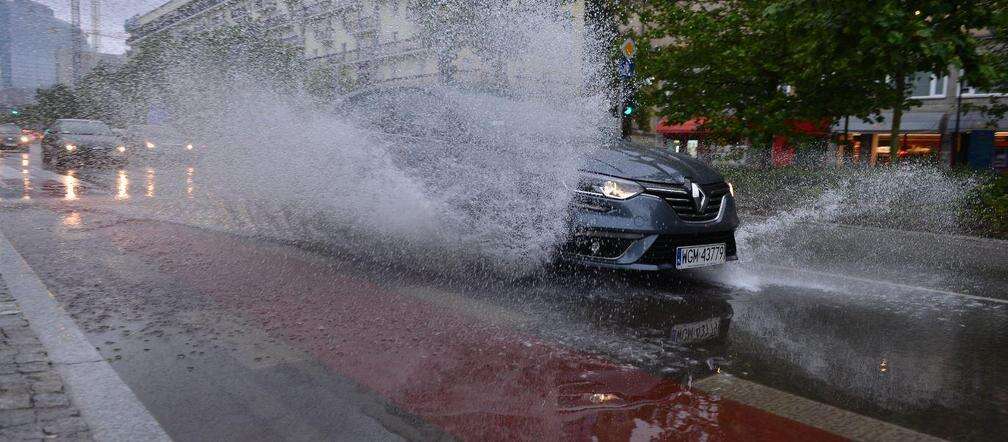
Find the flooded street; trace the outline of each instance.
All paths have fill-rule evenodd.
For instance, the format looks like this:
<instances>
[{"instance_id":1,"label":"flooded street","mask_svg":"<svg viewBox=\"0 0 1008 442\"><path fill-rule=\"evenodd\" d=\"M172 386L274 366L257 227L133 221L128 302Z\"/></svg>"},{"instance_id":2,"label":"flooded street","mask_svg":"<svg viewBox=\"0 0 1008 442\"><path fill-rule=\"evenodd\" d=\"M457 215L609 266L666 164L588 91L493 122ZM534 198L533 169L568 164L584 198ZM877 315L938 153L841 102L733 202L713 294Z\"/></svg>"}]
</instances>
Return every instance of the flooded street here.
<instances>
[{"instance_id":1,"label":"flooded street","mask_svg":"<svg viewBox=\"0 0 1008 442\"><path fill-rule=\"evenodd\" d=\"M763 239L795 238L779 248L782 258L740 245L741 260L719 268L658 274L549 267L516 276L462 274L398 264L374 254L358 254L313 235L276 236L241 226L257 216L220 204L213 186L232 174L181 162L132 163L122 168L43 168L35 145L30 153L4 152L0 164L0 230L170 437L180 440L371 439L532 439L623 440L637 437L801 440L843 438L943 438L981 440L1008 429L1008 291L1003 283L1008 271L1004 242L972 240L970 247L991 254L984 261L952 258L940 264L923 252L893 263L882 250L867 256L857 246L877 241L878 231L824 224L788 226L759 233ZM908 248L942 250L960 237L922 234L896 242ZM265 175L239 178L266 188L275 184ZM817 259L788 259L800 247ZM742 231L766 220L742 217ZM187 219L170 213L197 214Z\"/></svg>"}]
</instances>

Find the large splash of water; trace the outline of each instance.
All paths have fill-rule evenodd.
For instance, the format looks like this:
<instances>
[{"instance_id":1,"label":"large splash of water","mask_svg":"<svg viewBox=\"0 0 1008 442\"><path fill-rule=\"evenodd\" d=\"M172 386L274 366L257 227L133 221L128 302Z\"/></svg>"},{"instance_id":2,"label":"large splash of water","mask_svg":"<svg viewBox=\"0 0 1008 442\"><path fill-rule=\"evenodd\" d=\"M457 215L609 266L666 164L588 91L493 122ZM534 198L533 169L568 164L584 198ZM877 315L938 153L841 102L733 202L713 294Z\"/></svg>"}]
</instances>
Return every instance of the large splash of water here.
<instances>
[{"instance_id":1,"label":"large splash of water","mask_svg":"<svg viewBox=\"0 0 1008 442\"><path fill-rule=\"evenodd\" d=\"M588 152L600 145L604 126L612 126L605 103L591 79L603 77L584 61L588 52L602 49L574 27L569 18L555 13L557 6L548 2L535 6L496 6L475 11L480 27L455 29L471 48L454 60L454 81L427 81L405 87L375 88L338 101L336 106L321 106L303 90L276 90L259 76L229 70L224 76L201 55L186 54L187 62L167 66L165 89L177 112L200 118L178 119L176 125L206 141L209 148L198 164L205 197L194 201L158 201L155 209L163 216L201 225L308 242L319 242L360 255L375 255L430 269L481 263L508 270L533 268L548 258L554 245L564 237L569 193L561 184L571 180Z\"/></svg>"}]
</instances>

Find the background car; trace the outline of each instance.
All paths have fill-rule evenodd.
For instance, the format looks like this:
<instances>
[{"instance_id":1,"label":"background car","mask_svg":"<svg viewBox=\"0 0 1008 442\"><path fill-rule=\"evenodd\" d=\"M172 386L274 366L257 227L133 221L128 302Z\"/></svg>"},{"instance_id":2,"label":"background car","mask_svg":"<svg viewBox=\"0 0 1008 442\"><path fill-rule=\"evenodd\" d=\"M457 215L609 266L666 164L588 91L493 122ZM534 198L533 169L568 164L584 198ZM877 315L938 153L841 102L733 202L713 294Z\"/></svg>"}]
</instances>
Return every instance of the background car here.
<instances>
[{"instance_id":1,"label":"background car","mask_svg":"<svg viewBox=\"0 0 1008 442\"><path fill-rule=\"evenodd\" d=\"M42 145L43 160L44 164L61 165L69 162L84 163L96 163L107 162L120 163L124 162L126 149L120 138L113 133L106 123L96 120L70 119L59 119L44 134Z\"/></svg>"},{"instance_id":2,"label":"background car","mask_svg":"<svg viewBox=\"0 0 1008 442\"><path fill-rule=\"evenodd\" d=\"M130 157L145 158L180 159L191 157L200 149L198 144L190 137L170 126L162 125L136 125L125 128L123 139Z\"/></svg>"},{"instance_id":3,"label":"background car","mask_svg":"<svg viewBox=\"0 0 1008 442\"><path fill-rule=\"evenodd\" d=\"M12 123L0 124L0 149L19 149L26 148L33 140L31 137L23 133L20 127Z\"/></svg>"}]
</instances>

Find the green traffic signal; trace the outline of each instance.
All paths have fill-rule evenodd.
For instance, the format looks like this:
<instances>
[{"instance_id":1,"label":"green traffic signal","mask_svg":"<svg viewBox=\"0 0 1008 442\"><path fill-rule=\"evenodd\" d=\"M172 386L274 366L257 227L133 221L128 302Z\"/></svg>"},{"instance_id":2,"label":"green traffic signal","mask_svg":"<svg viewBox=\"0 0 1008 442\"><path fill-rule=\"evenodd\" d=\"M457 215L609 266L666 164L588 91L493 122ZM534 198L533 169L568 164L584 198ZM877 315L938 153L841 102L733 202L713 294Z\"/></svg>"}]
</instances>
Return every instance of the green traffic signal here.
<instances>
[{"instance_id":1,"label":"green traffic signal","mask_svg":"<svg viewBox=\"0 0 1008 442\"><path fill-rule=\"evenodd\" d=\"M13 109L9 112L14 116L18 116L20 114L19 110L15 109Z\"/></svg>"},{"instance_id":2,"label":"green traffic signal","mask_svg":"<svg viewBox=\"0 0 1008 442\"><path fill-rule=\"evenodd\" d=\"M624 112L623 112L625 116L629 116L633 114L634 110L634 108L632 105L628 105L624 108Z\"/></svg>"}]
</instances>

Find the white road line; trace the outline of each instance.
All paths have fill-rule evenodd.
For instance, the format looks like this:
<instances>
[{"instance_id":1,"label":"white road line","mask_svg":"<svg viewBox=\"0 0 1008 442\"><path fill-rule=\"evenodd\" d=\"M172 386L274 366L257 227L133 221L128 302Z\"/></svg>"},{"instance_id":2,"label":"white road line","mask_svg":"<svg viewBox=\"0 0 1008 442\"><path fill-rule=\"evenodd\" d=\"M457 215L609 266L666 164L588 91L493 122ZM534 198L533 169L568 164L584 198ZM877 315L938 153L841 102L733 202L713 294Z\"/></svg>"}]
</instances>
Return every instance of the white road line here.
<instances>
[{"instance_id":1,"label":"white road line","mask_svg":"<svg viewBox=\"0 0 1008 442\"><path fill-rule=\"evenodd\" d=\"M939 295L960 297L973 300L997 303L1002 304L1008 304L1008 299L1002 299L992 298L956 292L911 285L893 282L860 277L809 270L769 264L750 264L751 267L761 267L790 272L811 274L819 277L851 281L900 288L900 289L923 292Z\"/></svg>"},{"instance_id":2,"label":"white road line","mask_svg":"<svg viewBox=\"0 0 1008 442\"><path fill-rule=\"evenodd\" d=\"M47 352L54 367L63 377L67 392L89 426L95 439L101 441L170 441L169 437L159 424L112 368L101 356L87 338L5 236L0 232L0 274Z\"/></svg>"},{"instance_id":3,"label":"white road line","mask_svg":"<svg viewBox=\"0 0 1008 442\"><path fill-rule=\"evenodd\" d=\"M788 393L726 374L717 374L691 384L692 388L713 394L780 416L853 440L864 441L940 441L941 439L892 424Z\"/></svg>"}]
</instances>

